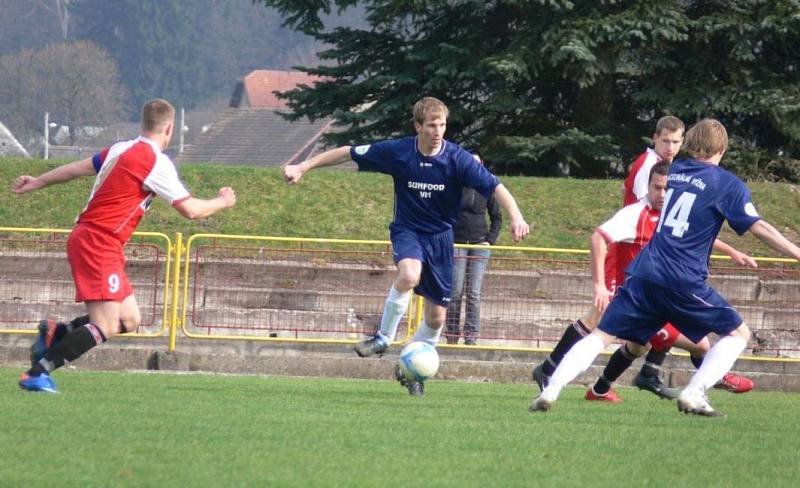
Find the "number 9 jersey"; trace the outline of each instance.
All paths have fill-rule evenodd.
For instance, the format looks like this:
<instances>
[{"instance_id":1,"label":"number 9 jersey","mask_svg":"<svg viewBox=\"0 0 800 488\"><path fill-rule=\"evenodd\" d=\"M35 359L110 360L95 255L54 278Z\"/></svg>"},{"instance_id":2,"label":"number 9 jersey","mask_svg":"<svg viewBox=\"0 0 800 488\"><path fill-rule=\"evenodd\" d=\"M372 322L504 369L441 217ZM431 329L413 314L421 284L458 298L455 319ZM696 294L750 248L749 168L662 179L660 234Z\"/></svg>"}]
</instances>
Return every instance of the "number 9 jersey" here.
<instances>
[{"instance_id":1,"label":"number 9 jersey","mask_svg":"<svg viewBox=\"0 0 800 488\"><path fill-rule=\"evenodd\" d=\"M741 236L760 218L752 202L748 188L739 178L718 166L689 159L676 162L671 165L668 177L667 191L660 221L653 238L627 270L628 275L635 276L671 289L688 289L704 285L708 275L708 264L713 245L724 221L728 221L731 228Z\"/></svg>"}]
</instances>

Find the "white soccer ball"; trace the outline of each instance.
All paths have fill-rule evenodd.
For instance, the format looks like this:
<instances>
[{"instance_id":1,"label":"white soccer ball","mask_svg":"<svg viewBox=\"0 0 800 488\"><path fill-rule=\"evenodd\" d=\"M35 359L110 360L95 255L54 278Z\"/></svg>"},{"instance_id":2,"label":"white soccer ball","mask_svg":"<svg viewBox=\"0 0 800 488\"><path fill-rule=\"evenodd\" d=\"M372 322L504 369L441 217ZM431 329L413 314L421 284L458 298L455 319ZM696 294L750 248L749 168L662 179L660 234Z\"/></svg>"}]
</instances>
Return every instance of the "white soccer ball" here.
<instances>
[{"instance_id":1,"label":"white soccer ball","mask_svg":"<svg viewBox=\"0 0 800 488\"><path fill-rule=\"evenodd\" d=\"M432 377L437 373L439 366L439 357L435 347L426 342L412 342L405 346L400 353L399 363L400 369L404 377L412 381L422 382Z\"/></svg>"}]
</instances>

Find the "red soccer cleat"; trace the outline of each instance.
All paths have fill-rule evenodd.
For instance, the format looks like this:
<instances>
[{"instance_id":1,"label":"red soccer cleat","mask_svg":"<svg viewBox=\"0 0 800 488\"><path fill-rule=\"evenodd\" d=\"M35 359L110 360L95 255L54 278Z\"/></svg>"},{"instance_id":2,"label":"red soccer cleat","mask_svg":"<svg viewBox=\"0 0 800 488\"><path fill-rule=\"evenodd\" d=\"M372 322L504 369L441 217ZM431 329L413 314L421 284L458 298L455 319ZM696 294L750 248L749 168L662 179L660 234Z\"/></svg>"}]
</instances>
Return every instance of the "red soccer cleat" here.
<instances>
[{"instance_id":1,"label":"red soccer cleat","mask_svg":"<svg viewBox=\"0 0 800 488\"><path fill-rule=\"evenodd\" d=\"M612 387L609 392L604 395L599 395L594 392L593 388L590 387L586 392L584 398L590 401L600 401L612 403L619 403L623 402L623 400Z\"/></svg>"},{"instance_id":2,"label":"red soccer cleat","mask_svg":"<svg viewBox=\"0 0 800 488\"><path fill-rule=\"evenodd\" d=\"M754 382L748 378L732 373L727 373L714 387L719 389L723 389L733 393L746 393L754 388Z\"/></svg>"}]
</instances>

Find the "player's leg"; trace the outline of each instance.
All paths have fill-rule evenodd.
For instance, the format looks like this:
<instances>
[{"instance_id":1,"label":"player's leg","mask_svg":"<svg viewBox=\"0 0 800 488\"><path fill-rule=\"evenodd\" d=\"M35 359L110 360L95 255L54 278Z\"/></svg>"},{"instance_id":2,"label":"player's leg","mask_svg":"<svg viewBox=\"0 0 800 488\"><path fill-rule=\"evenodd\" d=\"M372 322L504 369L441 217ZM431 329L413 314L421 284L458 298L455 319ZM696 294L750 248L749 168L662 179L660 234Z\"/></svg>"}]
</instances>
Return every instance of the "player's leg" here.
<instances>
[{"instance_id":1,"label":"player's leg","mask_svg":"<svg viewBox=\"0 0 800 488\"><path fill-rule=\"evenodd\" d=\"M453 272L451 300L447 310L446 325L447 329L445 333L448 344L457 344L461 333L460 325L461 313L462 297L465 287L465 279L467 270L469 250L461 248L455 248L454 253Z\"/></svg>"},{"instance_id":2,"label":"player's leg","mask_svg":"<svg viewBox=\"0 0 800 488\"><path fill-rule=\"evenodd\" d=\"M435 347L437 346L442 332L446 316L447 308L427 297L424 300L424 309L423 320L419 325L412 339L412 343L420 341L428 343Z\"/></svg>"},{"instance_id":3,"label":"player's leg","mask_svg":"<svg viewBox=\"0 0 800 488\"><path fill-rule=\"evenodd\" d=\"M89 323L90 319L89 314L85 314L74 319L69 322L56 322L51 319L47 319L40 322L39 327L39 335L34 343L31 347L31 363L32 365L42 359L48 350L57 344L70 332ZM141 316L139 308L134 295L131 295L123 301L120 311L120 327L121 333L126 333L135 332L139 325L141 320Z\"/></svg>"},{"instance_id":4,"label":"player's leg","mask_svg":"<svg viewBox=\"0 0 800 488\"><path fill-rule=\"evenodd\" d=\"M86 303L90 318L90 322L70 332L57 344L53 347L23 375L19 383L23 389L34 390L40 389L42 379L47 379L52 372L67 363L75 360L94 347L106 341L108 337L115 335L119 329L119 314L122 303L113 301L94 301Z\"/></svg>"},{"instance_id":5,"label":"player's leg","mask_svg":"<svg viewBox=\"0 0 800 488\"><path fill-rule=\"evenodd\" d=\"M567 326L558 342L545 361L535 367L532 372L532 378L536 383L541 391L548 385L549 379L562 360L565 354L579 341L590 333L598 324L602 315L594 306L582 319L579 319Z\"/></svg>"},{"instance_id":6,"label":"player's leg","mask_svg":"<svg viewBox=\"0 0 800 488\"><path fill-rule=\"evenodd\" d=\"M134 294L132 294L121 303L120 311L118 333L121 334L136 332L141 322L141 313L136 299Z\"/></svg>"},{"instance_id":7,"label":"player's leg","mask_svg":"<svg viewBox=\"0 0 800 488\"><path fill-rule=\"evenodd\" d=\"M420 259L404 258L397 263L398 273L384 304L379 330L374 337L355 345L354 349L360 357L364 357L383 354L395 339L398 326L400 321L405 314L413 294L413 289L419 281L422 265Z\"/></svg>"},{"instance_id":8,"label":"player's leg","mask_svg":"<svg viewBox=\"0 0 800 488\"><path fill-rule=\"evenodd\" d=\"M41 321L38 326L38 335L31 346L30 351L31 364L40 360L48 350L60 341L69 332L89 322L89 315L85 314L74 319L68 322L57 322L52 319L45 319Z\"/></svg>"},{"instance_id":9,"label":"player's leg","mask_svg":"<svg viewBox=\"0 0 800 488\"><path fill-rule=\"evenodd\" d=\"M645 357L645 361L639 372L634 379L634 383L638 388L652 393L663 399L675 399L679 394L679 390L669 387L663 383L660 377L661 368L666 358L668 351L679 338L683 337L677 329L670 324L665 324L650 340L651 348Z\"/></svg>"},{"instance_id":10,"label":"player's leg","mask_svg":"<svg viewBox=\"0 0 800 488\"><path fill-rule=\"evenodd\" d=\"M437 346L445 324L447 308L439 303L433 301L427 296L424 301L424 310L423 319L411 340L413 342L425 342L435 347ZM395 368L395 377L408 391L410 395L424 395L424 383L410 380L403 375L398 364Z\"/></svg>"},{"instance_id":11,"label":"player's leg","mask_svg":"<svg viewBox=\"0 0 800 488\"><path fill-rule=\"evenodd\" d=\"M695 368L700 368L706 355L712 346L707 336L697 343L693 342L681 334L675 342L674 346L685 350L690 353L690 360ZM752 390L755 385L752 379L728 371L723 377L713 388L722 389L734 393L745 393Z\"/></svg>"},{"instance_id":12,"label":"player's leg","mask_svg":"<svg viewBox=\"0 0 800 488\"><path fill-rule=\"evenodd\" d=\"M595 330L572 347L562 360L551 377L548 385L529 407L530 411L545 411L550 409L557 399L562 389L590 366L598 354L617 337L639 344L645 344L658 328L658 324L665 322L657 305L657 295L652 288L652 283L633 277L628 279L607 308Z\"/></svg>"},{"instance_id":13,"label":"player's leg","mask_svg":"<svg viewBox=\"0 0 800 488\"><path fill-rule=\"evenodd\" d=\"M567 352L549 380L548 384L530 406L529 411L546 411L550 409L557 399L562 389L590 366L599 353L614 341L615 337L595 328L594 331L579 341Z\"/></svg>"},{"instance_id":14,"label":"player's leg","mask_svg":"<svg viewBox=\"0 0 800 488\"><path fill-rule=\"evenodd\" d=\"M626 342L621 346L612 354L601 375L593 386L589 388L585 394L586 400L599 401L604 401L612 403L618 403L623 401L612 387L613 383L628 369L634 360L644 354L648 350L647 346L643 346L632 342Z\"/></svg>"},{"instance_id":15,"label":"player's leg","mask_svg":"<svg viewBox=\"0 0 800 488\"><path fill-rule=\"evenodd\" d=\"M453 275L453 249L452 232L445 232L424 237L424 258L419 283L414 291L425 298L423 319L412 338L412 342L422 341L436 347L444 328L447 309L451 295L451 282ZM411 395L421 395L424 391L424 386L422 382L405 381L401 380L401 384L406 387Z\"/></svg>"},{"instance_id":16,"label":"player's leg","mask_svg":"<svg viewBox=\"0 0 800 488\"><path fill-rule=\"evenodd\" d=\"M711 348L700 366L678 398L678 409L683 412L707 416L716 416L720 415L709 403L706 397L706 391L720 381L733 365L746 346L751 336L750 330L736 310L720 295L712 288L706 285L695 290L679 291L671 291L665 294L667 299L672 302L669 320L690 340L697 342L710 333L715 333L721 338Z\"/></svg>"},{"instance_id":17,"label":"player's leg","mask_svg":"<svg viewBox=\"0 0 800 488\"><path fill-rule=\"evenodd\" d=\"M469 249L469 255L470 257L467 264L466 283L466 313L464 329L465 345L476 345L477 336L480 330L480 307L483 278L489 261L490 253L489 249Z\"/></svg>"}]
</instances>

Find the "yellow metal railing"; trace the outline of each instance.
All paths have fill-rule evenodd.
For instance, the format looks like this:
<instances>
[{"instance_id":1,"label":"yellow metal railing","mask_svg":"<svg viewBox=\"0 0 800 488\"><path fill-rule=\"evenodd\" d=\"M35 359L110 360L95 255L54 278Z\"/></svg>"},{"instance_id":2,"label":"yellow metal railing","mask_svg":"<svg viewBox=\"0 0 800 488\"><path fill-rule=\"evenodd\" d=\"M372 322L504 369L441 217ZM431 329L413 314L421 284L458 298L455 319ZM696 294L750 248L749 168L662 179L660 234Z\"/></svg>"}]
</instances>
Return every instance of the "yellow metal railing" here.
<instances>
[{"instance_id":1,"label":"yellow metal railing","mask_svg":"<svg viewBox=\"0 0 800 488\"><path fill-rule=\"evenodd\" d=\"M188 326L187 315L189 304L190 273L193 265L191 255L195 242L201 239L216 239L226 241L239 241L285 243L303 244L302 243L349 245L373 245L388 246L390 241L316 238L297 238L273 236L232 235L218 234L195 234L187 239L183 252L183 275L181 309L177 322L180 326L183 336L196 339L251 340L255 341L342 344L353 344L363 339L359 338L322 338L278 337L251 335L217 334L199 334L191 331ZM399 341L407 340L419 322L422 312L421 297L408 309L406 321L406 336Z\"/></svg>"},{"instance_id":2,"label":"yellow metal railing","mask_svg":"<svg viewBox=\"0 0 800 488\"><path fill-rule=\"evenodd\" d=\"M145 338L162 337L169 326L170 322L170 308L177 306L177 303L170 301L171 285L170 272L173 266L172 260L175 249L170 238L166 234L155 232L134 232L133 238L149 237L158 239L164 242L165 259L164 282L158 284L163 287L162 296L162 302L161 325L157 330L145 333L138 332L134 333L124 334L125 337L138 338ZM68 234L72 231L66 229L44 228L0 227L0 232L5 232L23 234L60 234L64 235ZM13 329L0 329L0 333L15 334L36 334L37 330ZM176 265L175 270L180 269Z\"/></svg>"},{"instance_id":3,"label":"yellow metal railing","mask_svg":"<svg viewBox=\"0 0 800 488\"><path fill-rule=\"evenodd\" d=\"M136 232L134 238L153 239L160 243L159 248L165 250L163 281L156 285L163 287L162 297L161 326L153 332L126 334L127 337L142 338L167 337L169 351L176 351L179 336L190 339L217 340L237 340L302 343L351 344L359 340L351 331L337 329L330 333L336 337L271 337L267 335L215 332L226 328L209 326L200 328L216 329L214 333L201 334L189 320L188 312L191 305L190 292L198 285L192 286L191 273L199 264L191 255L203 241L212 241L218 248L220 243L248 242L263 245L267 243L300 246L272 249L268 250L316 252L326 250L312 247L311 245L330 244L338 252L346 253L362 246L366 248L380 246L388 249L390 242L383 240L367 240L212 234L197 234L189 236L184 242L182 233L175 233L174 240L165 234L157 232ZM490 246L492 252L508 251L514 259L526 264L522 257L554 255L577 256L582 259L570 263L577 270L583 265L584 269L588 250L516 246ZM399 343L409 339L423 318L423 297L416 297L406 314L405 336L398 338ZM483 341L479 346L469 346L470 349L530 352L548 352L551 347L532 347L525 345L513 345ZM71 230L42 228L0 227L0 232L26 234L68 234ZM741 356L746 359L769 362L800 362L800 358L781 358L757 356ZM371 249L371 253L380 254L381 272L394 279L394 268L386 264L385 253ZM797 264L793 259L757 257L756 262L767 264ZM36 330L0 329L0 333L13 334L34 334ZM718 261L731 260L727 256L713 255L712 259ZM468 346L440 344L445 348L464 348ZM456 245L465 248L486 248L479 245ZM276 313L291 314L291 309L277 309ZM311 268L316 268L316 262L311 258L308 263ZM254 288L250 293L260 293L262 289ZM235 259L223 255L219 260ZM247 287L249 283L243 282L236 285ZM769 309L769 302L765 302L764 308Z\"/></svg>"}]
</instances>

